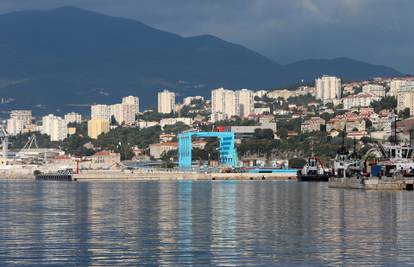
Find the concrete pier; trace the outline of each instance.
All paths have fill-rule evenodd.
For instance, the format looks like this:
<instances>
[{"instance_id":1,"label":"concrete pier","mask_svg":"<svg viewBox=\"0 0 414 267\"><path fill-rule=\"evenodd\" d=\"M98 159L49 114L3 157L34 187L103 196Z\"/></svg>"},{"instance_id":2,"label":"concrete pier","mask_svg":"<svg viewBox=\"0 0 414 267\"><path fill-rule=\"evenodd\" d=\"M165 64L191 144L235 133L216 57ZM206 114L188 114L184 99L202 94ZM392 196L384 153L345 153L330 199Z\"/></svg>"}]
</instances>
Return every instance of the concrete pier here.
<instances>
[{"instance_id":1,"label":"concrete pier","mask_svg":"<svg viewBox=\"0 0 414 267\"><path fill-rule=\"evenodd\" d=\"M107 181L130 180L206 180L296 180L297 178L296 174L290 173L209 173L187 172L162 171L150 172L131 172L109 171L88 171L73 175L73 179L76 181L93 181L102 180Z\"/></svg>"},{"instance_id":2,"label":"concrete pier","mask_svg":"<svg viewBox=\"0 0 414 267\"><path fill-rule=\"evenodd\" d=\"M35 176L32 174L0 174L0 179L35 179Z\"/></svg>"},{"instance_id":3,"label":"concrete pier","mask_svg":"<svg viewBox=\"0 0 414 267\"><path fill-rule=\"evenodd\" d=\"M378 177L362 178L350 177L352 178L331 178L329 182L329 187L332 188L353 189L376 190L413 190L414 184L414 178L406 178L402 177L390 178L386 177L379 179Z\"/></svg>"}]
</instances>

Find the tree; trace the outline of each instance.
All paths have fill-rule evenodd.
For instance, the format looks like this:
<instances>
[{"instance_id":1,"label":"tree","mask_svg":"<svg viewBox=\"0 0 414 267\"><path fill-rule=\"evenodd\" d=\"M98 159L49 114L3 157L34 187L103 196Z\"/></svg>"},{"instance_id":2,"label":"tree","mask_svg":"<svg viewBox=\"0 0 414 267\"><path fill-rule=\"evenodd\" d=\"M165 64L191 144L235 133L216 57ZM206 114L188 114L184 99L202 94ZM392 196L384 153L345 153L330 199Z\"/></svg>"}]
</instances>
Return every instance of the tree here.
<instances>
[{"instance_id":1,"label":"tree","mask_svg":"<svg viewBox=\"0 0 414 267\"><path fill-rule=\"evenodd\" d=\"M167 125L164 127L164 131L167 133L172 133L176 134L180 133L189 129L190 127L182 122L178 122L175 124L171 125Z\"/></svg>"},{"instance_id":2,"label":"tree","mask_svg":"<svg viewBox=\"0 0 414 267\"><path fill-rule=\"evenodd\" d=\"M125 144L126 143L120 143L115 150L115 152L120 153L121 160L130 160L133 158L134 154L129 143Z\"/></svg>"},{"instance_id":3,"label":"tree","mask_svg":"<svg viewBox=\"0 0 414 267\"><path fill-rule=\"evenodd\" d=\"M382 110L386 109L387 110L391 110L396 108L397 106L397 99L393 96L386 96L386 97L379 99L381 100L371 102L371 107L375 109L373 110L377 113L378 113Z\"/></svg>"},{"instance_id":4,"label":"tree","mask_svg":"<svg viewBox=\"0 0 414 267\"><path fill-rule=\"evenodd\" d=\"M364 145L371 143L375 142L373 140L373 139L367 136L363 136L360 140Z\"/></svg>"},{"instance_id":5,"label":"tree","mask_svg":"<svg viewBox=\"0 0 414 267\"><path fill-rule=\"evenodd\" d=\"M293 159L289 159L289 167L292 168L298 169L302 169L306 163L306 162L307 161L302 158L291 158Z\"/></svg>"},{"instance_id":6,"label":"tree","mask_svg":"<svg viewBox=\"0 0 414 267\"><path fill-rule=\"evenodd\" d=\"M410 108L405 108L405 109L400 111L398 115L399 118L404 119L409 118L410 116Z\"/></svg>"},{"instance_id":7,"label":"tree","mask_svg":"<svg viewBox=\"0 0 414 267\"><path fill-rule=\"evenodd\" d=\"M313 102L317 101L315 97L310 94L305 94L307 95L303 95L291 97L290 96L287 100L288 104L305 105L311 102Z\"/></svg>"},{"instance_id":8,"label":"tree","mask_svg":"<svg viewBox=\"0 0 414 267\"><path fill-rule=\"evenodd\" d=\"M344 107L342 103L341 103L337 105L336 107L337 111L339 109L343 109Z\"/></svg>"},{"instance_id":9,"label":"tree","mask_svg":"<svg viewBox=\"0 0 414 267\"><path fill-rule=\"evenodd\" d=\"M240 155L252 154L265 155L270 155L274 149L276 149L280 143L281 142L277 140L261 139L243 139L240 145L238 145L237 149Z\"/></svg>"},{"instance_id":10,"label":"tree","mask_svg":"<svg viewBox=\"0 0 414 267\"><path fill-rule=\"evenodd\" d=\"M148 111L141 114L138 117L138 119L148 121L159 121L163 118L171 118L176 116L176 114L172 113L165 114L163 113L159 113L156 111Z\"/></svg>"},{"instance_id":11,"label":"tree","mask_svg":"<svg viewBox=\"0 0 414 267\"><path fill-rule=\"evenodd\" d=\"M277 131L277 135L280 137L278 138L285 139L288 137L288 130L285 128L279 128Z\"/></svg>"},{"instance_id":12,"label":"tree","mask_svg":"<svg viewBox=\"0 0 414 267\"><path fill-rule=\"evenodd\" d=\"M246 119L242 119L239 117L238 117L233 120L225 120L219 121L215 123L215 126L254 126L258 125L257 121L253 120Z\"/></svg>"},{"instance_id":13,"label":"tree","mask_svg":"<svg viewBox=\"0 0 414 267\"><path fill-rule=\"evenodd\" d=\"M80 123L72 122L68 123L68 127L72 127L76 128L76 134L78 135L87 136L87 122L85 121Z\"/></svg>"},{"instance_id":14,"label":"tree","mask_svg":"<svg viewBox=\"0 0 414 267\"><path fill-rule=\"evenodd\" d=\"M119 125L119 124L116 119L114 115L112 115L110 119L110 124L111 126L115 126Z\"/></svg>"},{"instance_id":15,"label":"tree","mask_svg":"<svg viewBox=\"0 0 414 267\"><path fill-rule=\"evenodd\" d=\"M366 120L365 118L365 126L367 129L371 129L373 124L372 125L372 121L371 120L367 118Z\"/></svg>"},{"instance_id":16,"label":"tree","mask_svg":"<svg viewBox=\"0 0 414 267\"><path fill-rule=\"evenodd\" d=\"M329 113L325 112L321 114L320 117L326 121L328 121L334 117L336 115L333 113Z\"/></svg>"},{"instance_id":17,"label":"tree","mask_svg":"<svg viewBox=\"0 0 414 267\"><path fill-rule=\"evenodd\" d=\"M278 129L283 128L287 129L287 130L299 132L301 129L302 118L295 118L293 119L281 119L277 121L277 127Z\"/></svg>"},{"instance_id":18,"label":"tree","mask_svg":"<svg viewBox=\"0 0 414 267\"><path fill-rule=\"evenodd\" d=\"M254 138L261 139L274 139L274 135L273 130L269 129L263 129L257 128L259 129L255 129L254 134Z\"/></svg>"},{"instance_id":19,"label":"tree","mask_svg":"<svg viewBox=\"0 0 414 267\"><path fill-rule=\"evenodd\" d=\"M38 132L34 132L32 133L24 133L18 134L15 136L10 136L9 139L9 147L13 149L18 149L23 147L28 141L31 136L34 135L36 136L36 142L39 148L49 148L58 147L59 143L57 142L51 142L49 136L45 134L42 134Z\"/></svg>"},{"instance_id":20,"label":"tree","mask_svg":"<svg viewBox=\"0 0 414 267\"><path fill-rule=\"evenodd\" d=\"M163 152L161 156L161 160L165 162L171 161L178 160L178 151L176 150L169 150L171 151Z\"/></svg>"},{"instance_id":21,"label":"tree","mask_svg":"<svg viewBox=\"0 0 414 267\"><path fill-rule=\"evenodd\" d=\"M61 142L61 147L63 151L65 151L66 154L78 156L88 156L93 155L95 151L94 150L85 148L84 145L89 142L90 142L90 138L85 135L81 135L75 134L69 136Z\"/></svg>"},{"instance_id":22,"label":"tree","mask_svg":"<svg viewBox=\"0 0 414 267\"><path fill-rule=\"evenodd\" d=\"M121 153L121 159L128 159L132 158L133 154L131 149L134 145L144 149L149 147L149 144L156 143L158 142L159 135L162 133L160 126L152 126L154 127L143 128L145 129L133 128L128 128L120 127L113 129L107 133L99 135L97 139L93 141L94 145L101 148L115 151Z\"/></svg>"}]
</instances>

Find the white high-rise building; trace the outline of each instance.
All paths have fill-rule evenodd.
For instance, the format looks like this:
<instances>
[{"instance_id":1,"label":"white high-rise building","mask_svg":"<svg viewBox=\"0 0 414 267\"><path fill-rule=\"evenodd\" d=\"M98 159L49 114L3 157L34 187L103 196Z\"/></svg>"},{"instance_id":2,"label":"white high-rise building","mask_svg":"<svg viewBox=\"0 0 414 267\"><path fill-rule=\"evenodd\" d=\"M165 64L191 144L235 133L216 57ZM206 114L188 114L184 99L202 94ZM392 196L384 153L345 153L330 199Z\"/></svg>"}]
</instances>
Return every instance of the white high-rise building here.
<instances>
[{"instance_id":1,"label":"white high-rise building","mask_svg":"<svg viewBox=\"0 0 414 267\"><path fill-rule=\"evenodd\" d=\"M71 113L67 113L64 117L65 120L67 124L72 123L80 123L82 122L82 118L81 114L73 112L69 112Z\"/></svg>"},{"instance_id":2,"label":"white high-rise building","mask_svg":"<svg viewBox=\"0 0 414 267\"><path fill-rule=\"evenodd\" d=\"M244 118L254 113L254 92L250 90L244 89L237 91L237 92L239 100L239 115L240 117Z\"/></svg>"},{"instance_id":3,"label":"white high-rise building","mask_svg":"<svg viewBox=\"0 0 414 267\"><path fill-rule=\"evenodd\" d=\"M139 113L139 98L135 96L127 96L122 98L122 104L134 105L133 106L134 112L137 116Z\"/></svg>"},{"instance_id":4,"label":"white high-rise building","mask_svg":"<svg viewBox=\"0 0 414 267\"><path fill-rule=\"evenodd\" d=\"M7 133L12 136L19 135L17 134L23 133L24 129L26 124L22 121L15 118L11 118L7 120Z\"/></svg>"},{"instance_id":5,"label":"white high-rise building","mask_svg":"<svg viewBox=\"0 0 414 267\"><path fill-rule=\"evenodd\" d=\"M114 116L115 120L120 124L124 123L125 124L131 124L136 121L135 120L136 110L136 106L131 104L115 104L110 106L110 117Z\"/></svg>"},{"instance_id":6,"label":"white high-rise building","mask_svg":"<svg viewBox=\"0 0 414 267\"><path fill-rule=\"evenodd\" d=\"M7 121L7 133L10 135L16 135L22 133L26 127L32 123L32 111L30 110L14 110L10 112L10 117Z\"/></svg>"},{"instance_id":7,"label":"white high-rise building","mask_svg":"<svg viewBox=\"0 0 414 267\"><path fill-rule=\"evenodd\" d=\"M231 90L227 90L223 88L219 88L212 91L211 104L212 111L211 120L213 121L225 119L229 119L233 116L239 116L240 114L239 94L236 92Z\"/></svg>"},{"instance_id":8,"label":"white high-rise building","mask_svg":"<svg viewBox=\"0 0 414 267\"><path fill-rule=\"evenodd\" d=\"M397 109L398 111L402 111L406 108L410 108L410 115L413 116L414 114L414 82L407 82L399 88L397 98Z\"/></svg>"},{"instance_id":9,"label":"white high-rise building","mask_svg":"<svg viewBox=\"0 0 414 267\"><path fill-rule=\"evenodd\" d=\"M174 113L175 111L175 94L174 92L170 92L167 90L165 90L161 92L158 92L158 112L161 113L168 114L172 112Z\"/></svg>"},{"instance_id":10,"label":"white high-rise building","mask_svg":"<svg viewBox=\"0 0 414 267\"><path fill-rule=\"evenodd\" d=\"M42 120L42 125L41 132L50 136L50 140L53 141L60 141L66 138L68 134L67 126L66 122L63 118L50 114L48 115L43 117Z\"/></svg>"},{"instance_id":11,"label":"white high-rise building","mask_svg":"<svg viewBox=\"0 0 414 267\"><path fill-rule=\"evenodd\" d=\"M110 121L110 107L107 105L99 104L97 105L92 105L91 108L91 119L98 119L103 120Z\"/></svg>"},{"instance_id":12,"label":"white high-rise building","mask_svg":"<svg viewBox=\"0 0 414 267\"><path fill-rule=\"evenodd\" d=\"M395 79L390 82L390 92L389 90L388 95L393 96L398 96L398 94L400 90L401 86L403 86L410 83L410 81L402 79Z\"/></svg>"},{"instance_id":13,"label":"white high-rise building","mask_svg":"<svg viewBox=\"0 0 414 267\"><path fill-rule=\"evenodd\" d=\"M322 76L321 78L317 78L315 81L316 93L316 98L324 101L329 102L335 99L340 99L342 94L341 93L341 79L331 76Z\"/></svg>"}]
</instances>

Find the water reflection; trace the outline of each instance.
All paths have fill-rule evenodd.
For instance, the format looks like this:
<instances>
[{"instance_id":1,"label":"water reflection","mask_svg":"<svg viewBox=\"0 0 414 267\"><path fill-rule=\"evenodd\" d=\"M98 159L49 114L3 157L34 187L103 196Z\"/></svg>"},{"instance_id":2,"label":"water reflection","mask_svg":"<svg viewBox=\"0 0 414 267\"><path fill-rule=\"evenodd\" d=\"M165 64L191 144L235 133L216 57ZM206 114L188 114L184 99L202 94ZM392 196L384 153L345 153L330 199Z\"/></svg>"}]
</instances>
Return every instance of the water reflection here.
<instances>
[{"instance_id":1,"label":"water reflection","mask_svg":"<svg viewBox=\"0 0 414 267\"><path fill-rule=\"evenodd\" d=\"M334 190L327 188L326 184L264 181L248 181L244 182L226 181L204 182L185 181L177 182L63 183L20 181L0 181L0 266L13 265L33 265L96 266L141 265L181 266L192 265L262 266L277 265L402 265L411 263L414 250L414 217L413 212L414 196L413 192L374 192Z\"/></svg>"}]
</instances>

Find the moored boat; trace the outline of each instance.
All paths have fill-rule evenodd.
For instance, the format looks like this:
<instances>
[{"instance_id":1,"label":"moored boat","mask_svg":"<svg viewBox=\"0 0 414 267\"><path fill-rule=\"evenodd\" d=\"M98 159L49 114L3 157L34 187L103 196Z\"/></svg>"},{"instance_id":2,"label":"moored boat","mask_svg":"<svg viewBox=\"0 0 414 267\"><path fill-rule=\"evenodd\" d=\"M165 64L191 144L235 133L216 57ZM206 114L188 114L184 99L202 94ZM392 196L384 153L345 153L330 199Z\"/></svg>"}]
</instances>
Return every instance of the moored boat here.
<instances>
[{"instance_id":1,"label":"moored boat","mask_svg":"<svg viewBox=\"0 0 414 267\"><path fill-rule=\"evenodd\" d=\"M329 179L332 175L330 171L326 168L324 166L323 162L317 157L312 153L312 155L307 158L305 166L298 173L298 180L301 181L308 181L325 182L329 181Z\"/></svg>"}]
</instances>

